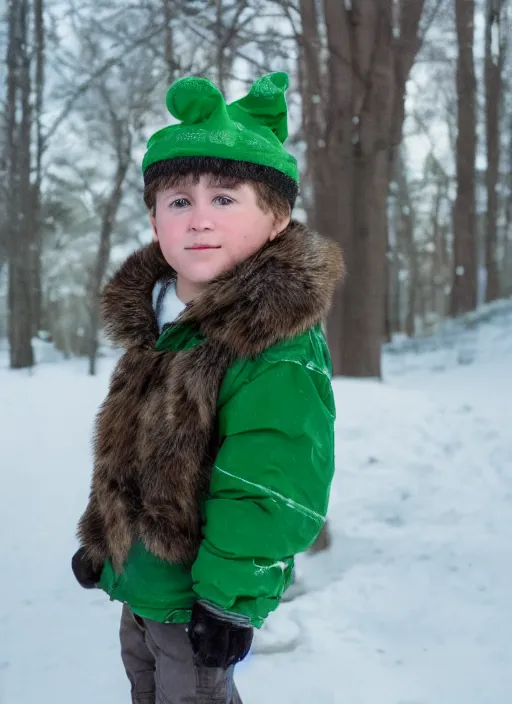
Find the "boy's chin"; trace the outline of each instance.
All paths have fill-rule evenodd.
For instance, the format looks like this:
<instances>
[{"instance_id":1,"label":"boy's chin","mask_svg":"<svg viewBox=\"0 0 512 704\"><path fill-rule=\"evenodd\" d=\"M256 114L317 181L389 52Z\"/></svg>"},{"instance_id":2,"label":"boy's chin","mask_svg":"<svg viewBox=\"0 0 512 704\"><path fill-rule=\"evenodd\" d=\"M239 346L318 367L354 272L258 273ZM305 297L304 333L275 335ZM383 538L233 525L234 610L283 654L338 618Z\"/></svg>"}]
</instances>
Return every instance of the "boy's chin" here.
<instances>
[{"instance_id":1,"label":"boy's chin","mask_svg":"<svg viewBox=\"0 0 512 704\"><path fill-rule=\"evenodd\" d=\"M198 272L189 272L188 277L185 273L186 278L192 283L198 285L205 285L209 283L215 279L222 274L227 272L232 267L226 266L225 267L221 267Z\"/></svg>"}]
</instances>

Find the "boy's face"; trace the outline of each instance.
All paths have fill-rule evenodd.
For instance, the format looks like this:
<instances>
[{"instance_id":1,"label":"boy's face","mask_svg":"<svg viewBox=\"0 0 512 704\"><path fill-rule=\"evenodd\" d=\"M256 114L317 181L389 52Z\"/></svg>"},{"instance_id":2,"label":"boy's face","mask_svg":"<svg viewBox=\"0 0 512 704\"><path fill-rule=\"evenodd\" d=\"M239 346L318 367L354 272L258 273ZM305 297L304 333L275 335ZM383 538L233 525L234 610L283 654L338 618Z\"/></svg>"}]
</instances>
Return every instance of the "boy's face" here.
<instances>
[{"instance_id":1,"label":"boy's face","mask_svg":"<svg viewBox=\"0 0 512 704\"><path fill-rule=\"evenodd\" d=\"M212 279L254 254L266 243L274 239L290 222L290 216L278 219L272 212L265 213L258 205L255 192L248 182L235 187L222 187L206 175L202 175L198 183L182 184L157 193L155 214L150 216L154 237L159 243L164 257L177 273L177 292L182 301L187 303L200 293Z\"/></svg>"}]
</instances>

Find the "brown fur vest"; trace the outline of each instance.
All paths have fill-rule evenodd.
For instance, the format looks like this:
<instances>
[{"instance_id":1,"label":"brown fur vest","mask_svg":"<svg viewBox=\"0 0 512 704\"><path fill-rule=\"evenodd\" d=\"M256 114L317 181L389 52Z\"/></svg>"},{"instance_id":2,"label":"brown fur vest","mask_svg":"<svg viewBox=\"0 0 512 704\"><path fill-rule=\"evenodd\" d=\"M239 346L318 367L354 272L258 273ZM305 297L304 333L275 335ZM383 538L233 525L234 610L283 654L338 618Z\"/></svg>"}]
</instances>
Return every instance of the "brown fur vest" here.
<instances>
[{"instance_id":1,"label":"brown fur vest","mask_svg":"<svg viewBox=\"0 0 512 704\"><path fill-rule=\"evenodd\" d=\"M307 230L304 226L293 221L284 233L247 260L211 282L204 293L189 304L178 320L193 323L207 340L193 349L176 352L154 350L159 333L152 305L152 291L157 279L174 274L163 258L157 244L152 244L132 254L105 288L102 307L106 331L112 341L126 350L113 372L108 395L97 416L94 447L95 461L89 503L79 523L79 538L97 568L109 557L117 571L121 569L133 541L139 538L152 553L170 562L189 562L194 559L201 540L199 500L201 491L207 490L215 453L215 422L217 394L227 367L238 357L254 357L278 341L294 337L325 318L343 265L338 246Z\"/></svg>"}]
</instances>

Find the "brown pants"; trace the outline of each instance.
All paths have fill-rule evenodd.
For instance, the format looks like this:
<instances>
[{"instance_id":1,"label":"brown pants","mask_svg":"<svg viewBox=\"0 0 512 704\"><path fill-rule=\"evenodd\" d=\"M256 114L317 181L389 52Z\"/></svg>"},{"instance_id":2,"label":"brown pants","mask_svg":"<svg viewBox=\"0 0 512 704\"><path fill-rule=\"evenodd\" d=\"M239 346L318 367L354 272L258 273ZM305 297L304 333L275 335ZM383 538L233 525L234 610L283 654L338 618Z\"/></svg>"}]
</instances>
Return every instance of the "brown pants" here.
<instances>
[{"instance_id":1,"label":"brown pants","mask_svg":"<svg viewBox=\"0 0 512 704\"><path fill-rule=\"evenodd\" d=\"M131 686L132 704L243 704L233 681L234 666L227 670L195 666L192 650L189 642L185 624L165 624L142 618L134 614L127 605L123 605L120 631L121 655Z\"/></svg>"}]
</instances>

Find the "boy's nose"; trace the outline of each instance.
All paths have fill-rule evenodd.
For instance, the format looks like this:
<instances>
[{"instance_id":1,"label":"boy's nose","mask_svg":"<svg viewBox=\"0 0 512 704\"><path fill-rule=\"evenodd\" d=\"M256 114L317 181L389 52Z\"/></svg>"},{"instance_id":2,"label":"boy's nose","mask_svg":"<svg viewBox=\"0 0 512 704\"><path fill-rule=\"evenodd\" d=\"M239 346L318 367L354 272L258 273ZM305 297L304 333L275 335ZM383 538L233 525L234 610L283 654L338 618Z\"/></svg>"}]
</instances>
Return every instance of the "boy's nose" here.
<instances>
[{"instance_id":1,"label":"boy's nose","mask_svg":"<svg viewBox=\"0 0 512 704\"><path fill-rule=\"evenodd\" d=\"M212 219L205 208L196 206L192 211L190 215L189 228L191 231L202 232L214 229L214 227Z\"/></svg>"}]
</instances>

